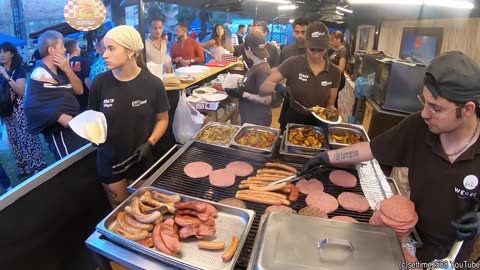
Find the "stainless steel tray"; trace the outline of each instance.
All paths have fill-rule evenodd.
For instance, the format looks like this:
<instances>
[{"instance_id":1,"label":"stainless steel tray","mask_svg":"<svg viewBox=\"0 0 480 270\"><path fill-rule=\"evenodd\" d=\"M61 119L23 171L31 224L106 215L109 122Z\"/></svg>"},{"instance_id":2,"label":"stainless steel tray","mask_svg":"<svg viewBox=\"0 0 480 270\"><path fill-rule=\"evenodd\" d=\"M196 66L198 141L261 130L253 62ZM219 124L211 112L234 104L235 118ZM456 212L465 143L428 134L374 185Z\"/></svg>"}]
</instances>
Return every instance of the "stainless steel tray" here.
<instances>
[{"instance_id":1,"label":"stainless steel tray","mask_svg":"<svg viewBox=\"0 0 480 270\"><path fill-rule=\"evenodd\" d=\"M390 228L361 223L356 224L302 216L294 214L272 213L266 217L256 238L249 265L247 269L264 270L274 269L279 270L311 270L315 269L330 270L372 269L397 270L399 262L404 259L400 243L394 231Z\"/></svg>"},{"instance_id":2,"label":"stainless steel tray","mask_svg":"<svg viewBox=\"0 0 480 270\"><path fill-rule=\"evenodd\" d=\"M222 257L223 251L211 251L198 249L197 245L198 239L190 239L182 240L182 250L180 254L176 256L170 256L160 252L152 248L148 248L117 234L110 230L116 223L116 216L118 212L124 209L126 205L130 204L133 197L137 197L147 191L154 190L166 194L179 194L165 190L153 187L146 187L139 189L113 211L96 226L96 230L111 241L137 252L182 269L211 270L222 270L233 269L247 237L256 212L246 209L242 209L220 204L214 202L180 194L183 202L192 201L202 201L213 205L218 211L218 215L215 220L217 233L214 237L204 239L207 240L224 241L227 249L231 242L232 236L235 235L239 238L239 244L233 258L228 262L223 262Z\"/></svg>"},{"instance_id":3,"label":"stainless steel tray","mask_svg":"<svg viewBox=\"0 0 480 270\"><path fill-rule=\"evenodd\" d=\"M240 128L240 126L227 124L228 123L214 122L210 122L197 132L193 138L193 140L194 140L201 143L206 144L223 147L229 147L234 137L237 133ZM212 127L218 127L232 127L236 129L236 132L234 133L233 134L229 140L229 141L224 144L218 143L208 142L201 140L200 141L200 136L208 129Z\"/></svg>"},{"instance_id":4,"label":"stainless steel tray","mask_svg":"<svg viewBox=\"0 0 480 270\"><path fill-rule=\"evenodd\" d=\"M328 141L326 133L324 129L320 127L305 125L288 123L286 128L286 132L284 133L284 137L286 134L285 142L288 152L298 153L299 154L314 155L322 151L324 151L329 150ZM324 140L322 142L323 146L321 147L312 147L297 145L290 142L288 138L289 138L289 134L291 129L295 129L297 128L312 128L318 133L324 136Z\"/></svg>"},{"instance_id":5,"label":"stainless steel tray","mask_svg":"<svg viewBox=\"0 0 480 270\"><path fill-rule=\"evenodd\" d=\"M271 153L273 150L275 146L280 134L280 130L268 127L256 125L248 124L244 124L237 133L232 141L231 146L233 146L247 151L259 153ZM243 136L245 132L249 131L250 130L255 130L267 132L274 134L275 134L275 137L273 141L271 146L268 148L259 148L248 146L242 145L238 143L237 142L238 139Z\"/></svg>"},{"instance_id":6,"label":"stainless steel tray","mask_svg":"<svg viewBox=\"0 0 480 270\"><path fill-rule=\"evenodd\" d=\"M286 139L286 132L284 132L284 133L281 140L281 144L280 144L278 153L283 160L290 162L302 164L309 160L313 156L312 154L308 155L301 153L289 153L288 148L285 143Z\"/></svg>"},{"instance_id":7,"label":"stainless steel tray","mask_svg":"<svg viewBox=\"0 0 480 270\"><path fill-rule=\"evenodd\" d=\"M363 126L351 124L342 123L340 124L329 125L328 128L328 142L330 146L331 149L336 149L340 148L351 145L349 144L338 143L332 140L330 134L344 135L347 131L348 132L360 135L361 139L365 142L369 142L370 140Z\"/></svg>"}]
</instances>

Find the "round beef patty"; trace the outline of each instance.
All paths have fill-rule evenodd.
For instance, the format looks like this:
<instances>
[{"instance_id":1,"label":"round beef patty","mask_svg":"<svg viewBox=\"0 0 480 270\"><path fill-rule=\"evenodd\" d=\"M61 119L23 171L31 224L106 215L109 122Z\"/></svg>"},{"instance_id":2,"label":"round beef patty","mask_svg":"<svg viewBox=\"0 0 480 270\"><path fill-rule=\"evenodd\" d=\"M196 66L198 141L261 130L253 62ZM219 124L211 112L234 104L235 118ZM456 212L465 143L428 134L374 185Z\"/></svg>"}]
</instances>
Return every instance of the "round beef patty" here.
<instances>
[{"instance_id":1,"label":"round beef patty","mask_svg":"<svg viewBox=\"0 0 480 270\"><path fill-rule=\"evenodd\" d=\"M359 212L361 213L367 211L370 207L368 200L363 196L355 193L349 192L344 192L339 195L337 199L339 204L345 209L348 210Z\"/></svg>"},{"instance_id":2,"label":"round beef patty","mask_svg":"<svg viewBox=\"0 0 480 270\"><path fill-rule=\"evenodd\" d=\"M300 192L308 196L309 192L313 192L318 191L316 192L324 191L324 186L322 182L316 179L312 179L308 180L304 179L300 179L296 184L296 185Z\"/></svg>"},{"instance_id":3,"label":"round beef patty","mask_svg":"<svg viewBox=\"0 0 480 270\"><path fill-rule=\"evenodd\" d=\"M357 179L355 176L348 172L341 170L334 170L329 174L329 178L332 183L338 186L346 188L351 188L355 187L357 183Z\"/></svg>"},{"instance_id":4,"label":"round beef patty","mask_svg":"<svg viewBox=\"0 0 480 270\"><path fill-rule=\"evenodd\" d=\"M193 178L201 178L209 176L212 172L213 171L213 167L209 164L205 162L194 162L187 164L184 168L184 172L188 177Z\"/></svg>"},{"instance_id":5,"label":"round beef patty","mask_svg":"<svg viewBox=\"0 0 480 270\"><path fill-rule=\"evenodd\" d=\"M265 211L265 214L269 214L274 212L285 213L291 214L292 213L296 213L296 211L289 207L282 205L272 205L268 207L267 207Z\"/></svg>"},{"instance_id":6,"label":"round beef patty","mask_svg":"<svg viewBox=\"0 0 480 270\"><path fill-rule=\"evenodd\" d=\"M227 169L219 169L221 170L216 170L211 173L209 177L210 184L214 186L221 187L227 187L231 186L235 184L235 174L229 170Z\"/></svg>"},{"instance_id":7,"label":"round beef patty","mask_svg":"<svg viewBox=\"0 0 480 270\"><path fill-rule=\"evenodd\" d=\"M253 173L254 169L251 165L245 162L239 161L233 161L235 162L231 162L225 167L230 170L234 173L234 174L238 176L243 177L247 176Z\"/></svg>"},{"instance_id":8,"label":"round beef patty","mask_svg":"<svg viewBox=\"0 0 480 270\"><path fill-rule=\"evenodd\" d=\"M314 207L319 209L323 211L328 214L334 212L338 207L338 203L335 197L323 192L310 192L306 198L306 202L309 207Z\"/></svg>"},{"instance_id":9,"label":"round beef patty","mask_svg":"<svg viewBox=\"0 0 480 270\"><path fill-rule=\"evenodd\" d=\"M227 198L222 200L221 200L217 203L219 203L231 206L240 208L247 209L245 202L236 198Z\"/></svg>"},{"instance_id":10,"label":"round beef patty","mask_svg":"<svg viewBox=\"0 0 480 270\"><path fill-rule=\"evenodd\" d=\"M351 217L347 216L336 216L331 218L332 220L348 222L353 223L360 223L357 220Z\"/></svg>"}]
</instances>

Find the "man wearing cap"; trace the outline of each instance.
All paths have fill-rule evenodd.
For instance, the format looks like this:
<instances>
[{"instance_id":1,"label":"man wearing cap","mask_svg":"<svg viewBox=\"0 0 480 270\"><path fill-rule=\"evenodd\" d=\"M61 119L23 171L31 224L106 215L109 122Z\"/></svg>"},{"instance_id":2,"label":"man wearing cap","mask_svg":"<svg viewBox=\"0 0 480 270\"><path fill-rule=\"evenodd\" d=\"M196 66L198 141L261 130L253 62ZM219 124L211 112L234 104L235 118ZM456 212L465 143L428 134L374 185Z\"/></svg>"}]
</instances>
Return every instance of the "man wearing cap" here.
<instances>
[{"instance_id":1,"label":"man wearing cap","mask_svg":"<svg viewBox=\"0 0 480 270\"><path fill-rule=\"evenodd\" d=\"M458 51L452 51L441 55L434 59L426 69L425 78L425 86L418 99L425 108L420 112L411 114L398 125L376 137L370 142L364 142L340 149L321 153L306 163L303 169L305 170L319 164L354 164L375 158L383 165L409 168L410 199L414 202L419 219L416 227L424 246L416 251L417 258L421 261L426 262L446 257L456 239L466 240L455 262L467 260L473 248L474 243L472 239L478 234L480 217L474 206L479 194L480 160L479 122L480 114L479 104L480 98L480 70L477 64L470 58Z\"/></svg>"},{"instance_id":2,"label":"man wearing cap","mask_svg":"<svg viewBox=\"0 0 480 270\"><path fill-rule=\"evenodd\" d=\"M266 94L271 94L275 91L284 96L289 98L289 105L284 104L288 108L282 108L284 114L280 122L281 129L284 130L287 123L294 123L312 125L318 124L318 120L302 107L309 108L319 105L328 109L334 108L334 103L336 98L338 85L340 80L340 72L337 66L330 64L326 51L329 46L329 36L328 29L322 22L313 22L307 27L306 34L306 55L292 56L282 63L264 82L260 88L261 93ZM287 79L287 89L280 83L283 79Z\"/></svg>"},{"instance_id":3,"label":"man wearing cap","mask_svg":"<svg viewBox=\"0 0 480 270\"><path fill-rule=\"evenodd\" d=\"M274 67L278 66L278 62L279 56L278 50L276 46L270 43L266 43L266 50L267 50L269 54L268 61L270 68L274 68ZM268 25L265 21L260 21L256 23L255 24L252 32L256 32L260 34L266 39L267 35L269 34L269 30ZM242 45L236 46L235 49L235 53L233 53L237 56L243 55L245 62L249 68L253 66L253 61L246 56L245 52L245 48L242 43Z\"/></svg>"},{"instance_id":4,"label":"man wearing cap","mask_svg":"<svg viewBox=\"0 0 480 270\"><path fill-rule=\"evenodd\" d=\"M282 48L279 59L279 64L283 63L285 60L291 56L302 55L306 53L305 41L305 37L306 29L309 23L307 18L297 18L292 22L293 34L296 43L292 44L286 45Z\"/></svg>"},{"instance_id":5,"label":"man wearing cap","mask_svg":"<svg viewBox=\"0 0 480 270\"><path fill-rule=\"evenodd\" d=\"M242 124L247 123L266 126L270 126L272 118L270 104L272 100L271 95L259 95L259 89L264 80L268 77L271 72L267 59L269 54L266 48L266 42L264 36L256 32L254 32L247 35L244 43L246 56L253 62L252 67L248 70L243 79L243 83L237 89L225 89L228 95L239 99L239 108Z\"/></svg>"}]
</instances>

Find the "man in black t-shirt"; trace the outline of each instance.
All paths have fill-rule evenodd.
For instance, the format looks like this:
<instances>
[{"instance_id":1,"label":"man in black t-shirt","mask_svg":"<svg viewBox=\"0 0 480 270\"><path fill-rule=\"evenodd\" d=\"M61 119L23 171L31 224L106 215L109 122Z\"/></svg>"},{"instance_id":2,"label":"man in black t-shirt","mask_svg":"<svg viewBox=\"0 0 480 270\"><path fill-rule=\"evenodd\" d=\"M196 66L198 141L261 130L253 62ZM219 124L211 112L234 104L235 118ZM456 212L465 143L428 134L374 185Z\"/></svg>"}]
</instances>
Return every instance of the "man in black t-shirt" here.
<instances>
[{"instance_id":1,"label":"man in black t-shirt","mask_svg":"<svg viewBox=\"0 0 480 270\"><path fill-rule=\"evenodd\" d=\"M244 42L244 38L246 31L246 26L242 24L241 24L238 26L238 30L236 34L238 38L238 41L239 45L243 44Z\"/></svg>"},{"instance_id":2,"label":"man in black t-shirt","mask_svg":"<svg viewBox=\"0 0 480 270\"><path fill-rule=\"evenodd\" d=\"M309 23L307 18L296 18L292 24L293 30L293 34L295 38L295 44L285 45L282 50L280 54L279 60L279 64L283 63L287 59L291 56L302 55L306 53L305 38L306 29Z\"/></svg>"},{"instance_id":3,"label":"man in black t-shirt","mask_svg":"<svg viewBox=\"0 0 480 270\"><path fill-rule=\"evenodd\" d=\"M375 158L383 165L409 168L410 199L414 202L419 218L416 228L423 242L423 247L418 249L416 255L421 262L428 262L446 257L456 239L465 240L455 262L462 262L468 259L473 248L474 240L480 228L480 214L475 209L479 197L480 187L479 183L480 171L480 110L479 106L480 102L480 69L476 62L459 51L453 51L441 55L434 59L426 69L425 76L425 86L418 99L424 107L422 111L409 116L396 126L375 138L370 142L364 142L340 149L321 153L305 164L303 171L323 163L335 165L346 164L355 164Z\"/></svg>"},{"instance_id":4,"label":"man in black t-shirt","mask_svg":"<svg viewBox=\"0 0 480 270\"><path fill-rule=\"evenodd\" d=\"M69 57L70 67L81 81L84 89L83 94L76 97L79 102L81 112L86 110L88 103L89 88L90 84L89 76L91 65L90 61L85 57L81 57L81 49L77 41L72 39L67 39L65 42L65 46L66 52Z\"/></svg>"}]
</instances>

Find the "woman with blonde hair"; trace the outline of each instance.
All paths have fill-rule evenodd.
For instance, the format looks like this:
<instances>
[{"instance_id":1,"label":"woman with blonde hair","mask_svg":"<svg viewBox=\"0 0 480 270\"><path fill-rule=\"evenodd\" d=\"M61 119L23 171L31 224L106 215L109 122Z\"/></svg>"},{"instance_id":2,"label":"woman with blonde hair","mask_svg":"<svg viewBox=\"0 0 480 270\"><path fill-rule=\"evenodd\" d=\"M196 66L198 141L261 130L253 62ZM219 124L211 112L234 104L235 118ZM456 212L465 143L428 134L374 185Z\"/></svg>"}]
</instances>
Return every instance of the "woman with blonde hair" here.
<instances>
[{"instance_id":1,"label":"woman with blonde hair","mask_svg":"<svg viewBox=\"0 0 480 270\"><path fill-rule=\"evenodd\" d=\"M97 168L99 177L103 183L110 201L113 206L117 205L129 196L127 189L129 181L137 178L153 164L152 148L164 134L168 125L168 113L169 105L164 86L161 80L148 71L144 62L142 52L144 46L140 34L131 26L122 25L111 29L104 38L105 51L103 56L110 71L100 74L94 81L91 90L89 100L89 109L99 111L105 114L108 128L106 142L99 145L97 153Z\"/></svg>"},{"instance_id":2,"label":"woman with blonde hair","mask_svg":"<svg viewBox=\"0 0 480 270\"><path fill-rule=\"evenodd\" d=\"M220 24L216 24L213 29L210 40L201 44L205 52L210 55L213 59L217 60L221 60L221 55L225 54L225 50L230 52L234 52L234 47L233 49L232 40L227 35L224 27Z\"/></svg>"}]
</instances>

